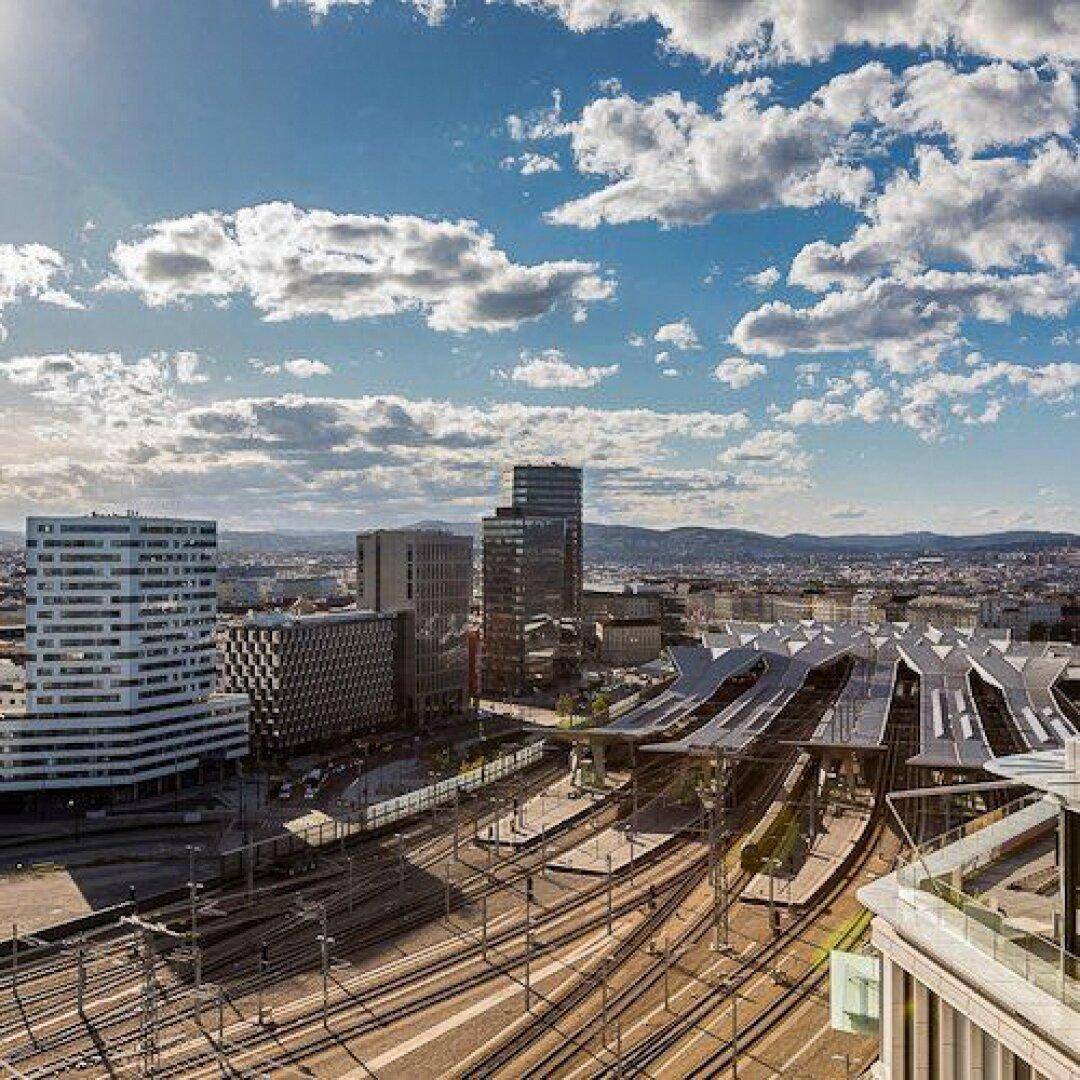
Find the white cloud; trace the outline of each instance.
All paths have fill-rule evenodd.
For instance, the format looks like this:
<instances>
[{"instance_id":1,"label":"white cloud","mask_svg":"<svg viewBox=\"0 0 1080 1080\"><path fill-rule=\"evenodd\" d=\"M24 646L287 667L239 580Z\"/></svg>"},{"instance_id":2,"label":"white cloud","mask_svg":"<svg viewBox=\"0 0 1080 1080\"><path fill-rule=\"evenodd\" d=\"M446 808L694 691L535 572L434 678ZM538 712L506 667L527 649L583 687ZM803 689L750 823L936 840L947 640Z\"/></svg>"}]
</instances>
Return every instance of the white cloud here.
<instances>
[{"instance_id":1,"label":"white cloud","mask_svg":"<svg viewBox=\"0 0 1080 1080\"><path fill-rule=\"evenodd\" d=\"M370 8L374 0L269 0L274 9L294 7L306 10L314 22L319 22L335 9L349 11ZM454 0L401 0L407 5L413 8L432 26L440 24L454 5Z\"/></svg>"},{"instance_id":2,"label":"white cloud","mask_svg":"<svg viewBox=\"0 0 1080 1080\"><path fill-rule=\"evenodd\" d=\"M507 134L516 142L535 141L550 138L561 133L562 129L561 111L562 107L562 92L557 88L552 91L552 105L545 109L535 109L524 115L510 114L506 119Z\"/></svg>"},{"instance_id":3,"label":"white cloud","mask_svg":"<svg viewBox=\"0 0 1080 1080\"><path fill-rule=\"evenodd\" d=\"M503 169L517 169L523 176L529 176L547 172L560 172L560 166L557 159L548 155L532 152L526 152L518 156L508 156L503 158L500 164Z\"/></svg>"},{"instance_id":4,"label":"white cloud","mask_svg":"<svg viewBox=\"0 0 1080 1080\"><path fill-rule=\"evenodd\" d=\"M669 364L671 360L671 353L667 350L662 350L655 355L654 362L659 366Z\"/></svg>"},{"instance_id":5,"label":"white cloud","mask_svg":"<svg viewBox=\"0 0 1080 1080\"><path fill-rule=\"evenodd\" d=\"M282 367L285 372L299 379L306 379L318 376L324 376L332 373L331 367L322 361L303 358L296 358L283 362Z\"/></svg>"},{"instance_id":6,"label":"white cloud","mask_svg":"<svg viewBox=\"0 0 1080 1080\"><path fill-rule=\"evenodd\" d=\"M696 331L687 317L678 321L660 325L653 338L657 343L670 345L681 351L700 349L701 345Z\"/></svg>"},{"instance_id":7,"label":"white cloud","mask_svg":"<svg viewBox=\"0 0 1080 1080\"><path fill-rule=\"evenodd\" d=\"M799 308L773 300L741 317L730 338L742 352L776 358L793 353L824 353L863 350L899 371L909 371L934 363L945 348L956 343L961 323L967 318L1004 324L1019 313L1038 317L1064 316L1080 294L1080 273L1074 267L1059 271L1004 276L970 272L929 271L876 279L863 287L829 293L811 307Z\"/></svg>"},{"instance_id":8,"label":"white cloud","mask_svg":"<svg viewBox=\"0 0 1080 1080\"><path fill-rule=\"evenodd\" d=\"M115 353L17 357L0 363L0 383L6 383L12 409L35 408L36 422L26 425L24 445L34 448L9 464L0 459L0 512L10 517L36 506L85 506L130 501L133 490L144 507L160 499L191 512L218 513L229 520L259 520L269 501L275 512L351 522L359 498L377 514L400 513L404 521L437 507L470 514L489 509L498 495L500 471L518 460L556 458L589 467L592 498L615 514L635 511L605 500L635 489L634 509L645 510L650 501L673 499L685 482L700 492L724 493L724 499L750 497L769 487L748 469L698 474L682 460L688 443L717 447L750 425L746 412L661 412L647 408L604 409L502 403L475 405L383 395L327 397L295 393L194 403L176 377L176 358L159 354L127 361Z\"/></svg>"},{"instance_id":9,"label":"white cloud","mask_svg":"<svg viewBox=\"0 0 1080 1080\"><path fill-rule=\"evenodd\" d=\"M299 379L305 379L332 374L332 368L322 361L303 358L296 358L281 362L266 362L259 358L250 358L247 363L262 375L278 375L284 373Z\"/></svg>"},{"instance_id":10,"label":"white cloud","mask_svg":"<svg viewBox=\"0 0 1080 1080\"><path fill-rule=\"evenodd\" d=\"M202 297L223 301L244 292L269 322L322 314L340 322L421 311L432 329L455 332L508 330L565 304L582 313L590 303L612 297L615 288L594 263L570 260L518 265L496 246L493 237L471 221L438 221L407 215L378 216L303 210L285 202L245 207L233 214L201 213L153 224L144 239L115 245L111 255L119 276L109 280L108 287L134 290L152 307Z\"/></svg>"},{"instance_id":11,"label":"white cloud","mask_svg":"<svg viewBox=\"0 0 1080 1080\"><path fill-rule=\"evenodd\" d=\"M715 114L671 91L644 103L627 96L603 97L587 105L578 120L562 125L561 132L569 135L575 162L580 172L604 177L610 182L604 188L560 206L547 216L553 222L583 227L651 220L664 225L701 224L721 212L756 211L779 206L812 207L833 200L856 205L869 190L873 179L869 168L848 164L848 153L857 128L888 107L893 84L890 73L881 63L873 63L834 78L798 107L763 103L774 87L766 77L744 82L723 93Z\"/></svg>"},{"instance_id":12,"label":"white cloud","mask_svg":"<svg viewBox=\"0 0 1080 1080\"><path fill-rule=\"evenodd\" d=\"M799 398L785 410L773 405L769 411L774 422L796 427L808 425L827 426L858 420L871 424L881 422L890 415L890 399L888 393L879 387L866 390L850 401L837 400L836 391L832 391L819 398ZM843 395L852 389L849 385L837 388Z\"/></svg>"},{"instance_id":13,"label":"white cloud","mask_svg":"<svg viewBox=\"0 0 1080 1080\"><path fill-rule=\"evenodd\" d=\"M927 47L940 51L950 45L963 53L1024 61L1048 57L1076 58L1080 36L1080 15L1072 0L885 0L866 3L841 0L695 0L514 0L518 5L545 11L561 19L569 28L581 32L625 24L652 22L660 26L666 50L695 56L707 63L736 67L822 60L842 46Z\"/></svg>"},{"instance_id":14,"label":"white cloud","mask_svg":"<svg viewBox=\"0 0 1080 1080\"><path fill-rule=\"evenodd\" d=\"M1071 75L1066 70L1041 74L1033 68L1019 68L1006 63L987 64L968 72L959 72L940 60L907 68L903 73L904 96L890 120L891 126L919 135L944 135L966 155L992 148L1015 145L1053 135L1068 137L1077 118L1077 92Z\"/></svg>"},{"instance_id":15,"label":"white cloud","mask_svg":"<svg viewBox=\"0 0 1080 1080\"><path fill-rule=\"evenodd\" d=\"M665 51L693 56L710 65L743 67L823 60L842 46L864 46L944 49L950 46L962 53L1023 61L1044 58L1077 58L1080 18L1071 0L877 0L871 4L846 0L693 0L510 0L518 6L555 16L573 31L584 32L616 26L654 22L660 29ZM271 0L273 7L304 7L316 21L338 6L346 10L369 7L373 0ZM431 24L441 21L455 0L402 0L413 7Z\"/></svg>"},{"instance_id":16,"label":"white cloud","mask_svg":"<svg viewBox=\"0 0 1080 1080\"><path fill-rule=\"evenodd\" d=\"M617 375L620 369L618 364L603 366L582 366L569 363L559 349L548 349L539 354L533 354L526 350L522 351L519 363L506 376L510 381L520 383L535 389L551 389L564 390L593 388L605 379Z\"/></svg>"},{"instance_id":17,"label":"white cloud","mask_svg":"<svg viewBox=\"0 0 1080 1080\"><path fill-rule=\"evenodd\" d=\"M768 369L764 364L748 360L742 357L731 357L722 361L714 368L713 378L733 389L742 389L757 379L766 376Z\"/></svg>"},{"instance_id":18,"label":"white cloud","mask_svg":"<svg viewBox=\"0 0 1080 1080\"><path fill-rule=\"evenodd\" d=\"M173 360L176 381L181 385L195 385L204 384L209 381L209 376L201 370L202 358L196 353L192 351L182 351L173 355Z\"/></svg>"},{"instance_id":19,"label":"white cloud","mask_svg":"<svg viewBox=\"0 0 1080 1080\"><path fill-rule=\"evenodd\" d=\"M890 180L880 196L868 207L869 222L860 226L849 240L837 246L819 241L803 247L792 263L789 281L816 291L862 282L896 265L918 266L937 261L968 263L977 269L1010 268L1033 259L1054 267L1065 264L1077 215L1080 186L1080 160L1076 152L1051 143L1025 161L1012 158L950 160L938 150L924 148L918 153L915 173L900 172Z\"/></svg>"},{"instance_id":20,"label":"white cloud","mask_svg":"<svg viewBox=\"0 0 1080 1080\"><path fill-rule=\"evenodd\" d=\"M672 378L680 377L680 372L676 368L668 367L662 369L660 373L662 377Z\"/></svg>"},{"instance_id":21,"label":"white cloud","mask_svg":"<svg viewBox=\"0 0 1080 1080\"><path fill-rule=\"evenodd\" d=\"M842 521L853 520L861 520L867 516L867 509L848 503L841 503L829 507L828 512L828 516L833 519Z\"/></svg>"},{"instance_id":22,"label":"white cloud","mask_svg":"<svg viewBox=\"0 0 1080 1080\"><path fill-rule=\"evenodd\" d=\"M809 466L810 456L799 448L797 437L793 432L776 429L763 429L736 445L720 452L718 456L721 463L729 466L747 464L765 468L797 472L803 471Z\"/></svg>"},{"instance_id":23,"label":"white cloud","mask_svg":"<svg viewBox=\"0 0 1080 1080\"><path fill-rule=\"evenodd\" d=\"M83 305L57 286L56 281L66 276L69 268L63 256L55 250L42 244L0 244L0 316L5 307L27 299L70 309L81 309ZM6 339L6 329L0 321L0 342Z\"/></svg>"},{"instance_id":24,"label":"white cloud","mask_svg":"<svg viewBox=\"0 0 1080 1080\"><path fill-rule=\"evenodd\" d=\"M777 267L770 265L758 272L746 275L742 280L746 284L761 291L767 291L771 289L779 282L781 275Z\"/></svg>"},{"instance_id":25,"label":"white cloud","mask_svg":"<svg viewBox=\"0 0 1080 1080\"><path fill-rule=\"evenodd\" d=\"M627 343L630 347L637 348L643 348L646 344L646 339L641 333L633 332L627 336Z\"/></svg>"}]
</instances>

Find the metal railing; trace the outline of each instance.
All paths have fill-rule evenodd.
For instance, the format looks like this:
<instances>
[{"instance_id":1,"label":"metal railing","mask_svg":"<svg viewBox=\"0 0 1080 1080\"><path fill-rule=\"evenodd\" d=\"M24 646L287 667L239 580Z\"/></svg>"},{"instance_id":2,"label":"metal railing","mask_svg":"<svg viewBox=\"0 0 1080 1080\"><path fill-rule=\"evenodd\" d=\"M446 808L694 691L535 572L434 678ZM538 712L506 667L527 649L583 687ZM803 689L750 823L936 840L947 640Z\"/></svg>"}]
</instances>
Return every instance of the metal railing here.
<instances>
[{"instance_id":1,"label":"metal railing","mask_svg":"<svg viewBox=\"0 0 1080 1080\"><path fill-rule=\"evenodd\" d=\"M458 794L475 790L525 769L539 761L543 755L542 741L538 740L490 762L417 790L344 813L309 826L221 852L221 875L224 880L239 877L244 873L246 860L250 860L253 869L289 856L325 847L361 833L374 831L454 801Z\"/></svg>"},{"instance_id":2,"label":"metal railing","mask_svg":"<svg viewBox=\"0 0 1080 1080\"><path fill-rule=\"evenodd\" d=\"M917 912L920 923L936 927L968 943L1009 970L1071 1008L1080 1011L1080 958L1064 949L1062 942L1049 938L1029 926L1012 925L1006 915L962 889L963 882L971 874L994 863L1002 854L1003 844L986 844L959 861L946 860L934 870L934 856L1045 800L1043 793L1028 793L999 808L942 834L903 855L896 873L899 899ZM1019 835L1006 838L1006 844L1020 840Z\"/></svg>"}]
</instances>

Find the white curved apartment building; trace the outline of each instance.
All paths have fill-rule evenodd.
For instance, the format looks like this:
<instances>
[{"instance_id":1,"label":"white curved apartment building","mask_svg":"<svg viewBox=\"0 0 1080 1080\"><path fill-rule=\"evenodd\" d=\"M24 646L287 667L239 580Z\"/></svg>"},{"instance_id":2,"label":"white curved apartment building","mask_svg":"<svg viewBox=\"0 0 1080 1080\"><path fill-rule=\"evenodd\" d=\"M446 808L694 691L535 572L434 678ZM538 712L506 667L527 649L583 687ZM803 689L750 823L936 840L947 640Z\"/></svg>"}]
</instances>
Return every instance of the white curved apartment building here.
<instances>
[{"instance_id":1,"label":"white curved apartment building","mask_svg":"<svg viewBox=\"0 0 1080 1080\"><path fill-rule=\"evenodd\" d=\"M154 781L216 763L240 759L248 753L249 702L245 694L216 694L216 526L214 522L141 517L133 514L27 519L26 715L0 719L0 792L82 788L152 790Z\"/></svg>"}]
</instances>

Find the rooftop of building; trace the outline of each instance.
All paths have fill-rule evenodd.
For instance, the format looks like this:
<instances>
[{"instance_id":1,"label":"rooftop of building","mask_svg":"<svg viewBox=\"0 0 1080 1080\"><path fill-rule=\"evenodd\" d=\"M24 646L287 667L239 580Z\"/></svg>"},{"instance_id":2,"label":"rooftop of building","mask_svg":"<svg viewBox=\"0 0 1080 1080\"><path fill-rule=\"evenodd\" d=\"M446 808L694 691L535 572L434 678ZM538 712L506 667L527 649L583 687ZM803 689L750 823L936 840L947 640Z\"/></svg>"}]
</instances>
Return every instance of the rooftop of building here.
<instances>
[{"instance_id":1,"label":"rooftop of building","mask_svg":"<svg viewBox=\"0 0 1080 1080\"><path fill-rule=\"evenodd\" d=\"M250 628L267 629L287 629L378 620L392 618L392 613L380 612L364 609L350 609L325 612L316 612L300 614L285 611L257 612L250 611L245 614L232 618L229 623Z\"/></svg>"},{"instance_id":2,"label":"rooftop of building","mask_svg":"<svg viewBox=\"0 0 1080 1080\"><path fill-rule=\"evenodd\" d=\"M1035 779L1037 788L907 851L897 870L862 887L858 898L913 954L905 966L918 971L926 956L970 993L988 998L1004 1013L1042 1035L1072 1060L1080 1059L1080 960L1065 951L1062 943L1060 872L1056 856L1062 802L1047 788L1062 783L1063 751L1050 751L999 759L986 767L994 773L1012 773L1023 786ZM940 788L920 798L945 798L965 792L970 800L977 786L967 785L957 788ZM1032 768L1036 757L1044 757L1041 770Z\"/></svg>"}]
</instances>

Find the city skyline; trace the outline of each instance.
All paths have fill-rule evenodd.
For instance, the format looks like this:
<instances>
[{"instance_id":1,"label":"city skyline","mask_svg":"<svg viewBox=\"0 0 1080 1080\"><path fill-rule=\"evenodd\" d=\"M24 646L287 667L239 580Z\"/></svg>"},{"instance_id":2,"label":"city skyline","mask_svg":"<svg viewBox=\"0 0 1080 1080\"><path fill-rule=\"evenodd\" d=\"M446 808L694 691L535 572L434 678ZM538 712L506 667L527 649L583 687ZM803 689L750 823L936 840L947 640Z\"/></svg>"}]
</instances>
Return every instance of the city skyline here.
<instances>
[{"instance_id":1,"label":"city skyline","mask_svg":"<svg viewBox=\"0 0 1080 1080\"><path fill-rule=\"evenodd\" d=\"M25 516L119 509L218 519L225 528L345 529L479 519L500 501L502 476L512 463L560 460L586 469L585 519L647 526L704 525L769 532L988 532L1016 528L1080 531L1075 455L1078 272L1072 262L1077 189L1075 35L1066 4L924 5L924 21L895 0L870 19L829 0L796 7L642 0L275 2L162 4L51 2L0 6L0 382L0 528L20 529Z\"/></svg>"}]
</instances>

